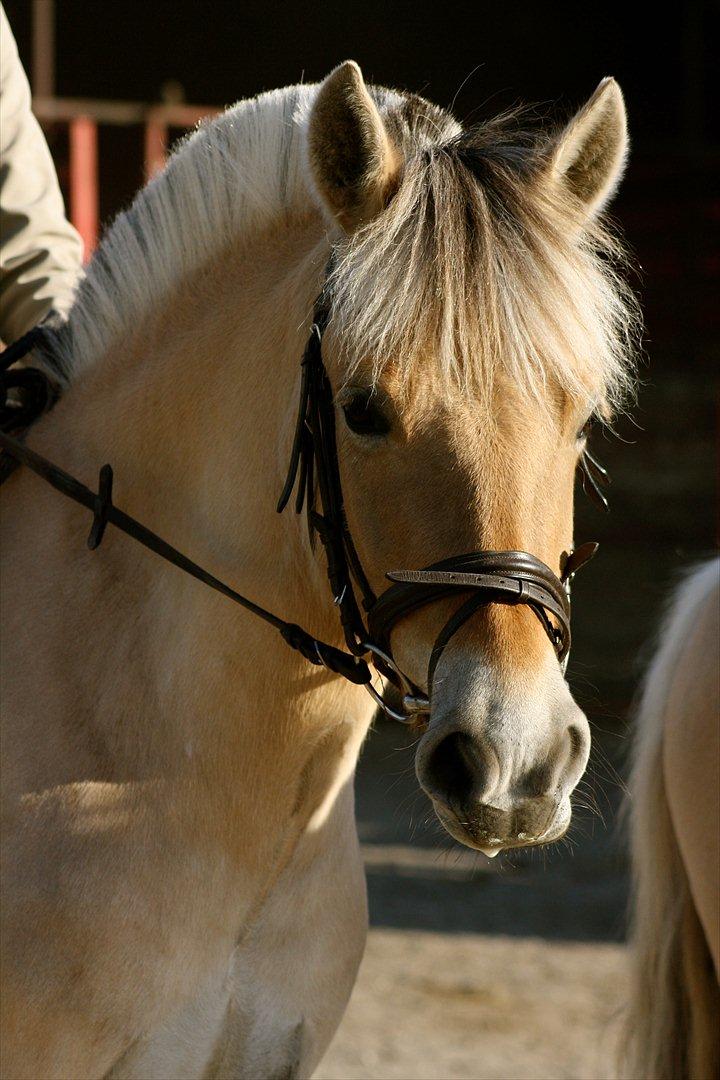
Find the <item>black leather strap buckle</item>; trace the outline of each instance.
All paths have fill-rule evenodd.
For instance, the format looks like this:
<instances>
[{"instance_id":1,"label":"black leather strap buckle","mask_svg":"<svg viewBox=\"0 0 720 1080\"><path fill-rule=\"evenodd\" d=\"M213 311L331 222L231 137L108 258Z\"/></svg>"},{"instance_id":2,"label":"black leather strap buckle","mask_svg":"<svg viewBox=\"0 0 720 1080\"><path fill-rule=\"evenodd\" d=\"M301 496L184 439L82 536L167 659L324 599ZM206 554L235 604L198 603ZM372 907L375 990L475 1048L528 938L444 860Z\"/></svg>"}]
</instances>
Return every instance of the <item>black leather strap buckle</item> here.
<instances>
[{"instance_id":1,"label":"black leather strap buckle","mask_svg":"<svg viewBox=\"0 0 720 1080\"><path fill-rule=\"evenodd\" d=\"M25 429L35 422L54 403L56 395L49 379L41 369L30 367L9 368L2 372L2 401L0 405L0 428L8 433Z\"/></svg>"}]
</instances>

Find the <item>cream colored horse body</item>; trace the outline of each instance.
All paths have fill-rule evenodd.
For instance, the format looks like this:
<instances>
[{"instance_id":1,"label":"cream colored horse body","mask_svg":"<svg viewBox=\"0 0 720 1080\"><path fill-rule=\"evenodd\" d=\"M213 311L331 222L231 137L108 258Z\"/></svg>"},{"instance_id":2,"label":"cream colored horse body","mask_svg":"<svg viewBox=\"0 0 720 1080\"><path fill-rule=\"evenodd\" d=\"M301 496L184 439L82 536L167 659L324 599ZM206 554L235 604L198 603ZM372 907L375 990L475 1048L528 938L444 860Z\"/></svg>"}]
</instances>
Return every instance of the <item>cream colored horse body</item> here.
<instances>
[{"instance_id":1,"label":"cream colored horse body","mask_svg":"<svg viewBox=\"0 0 720 1080\"><path fill-rule=\"evenodd\" d=\"M246 1062L278 1050L277 1075L295 1061L306 1075L320 1057L350 992L364 939L365 903L352 815L351 772L372 712L368 695L311 667L269 628L113 531L96 557L84 545L88 515L24 473L10 480L12 507L4 516L7 580L3 582L6 799L10 820L4 852L6 943L22 942L22 966L10 965L2 1003L22 1056L6 1041L5 1076L102 1076L131 1048L117 1066L119 1076L202 1075L218 1056L226 1075L259 1076ZM286 454L292 406L283 385L302 351L304 319L316 282L287 314L292 328L283 365L269 351L265 320L258 316L282 286L282 257L319 233L307 228L278 240L265 234L247 251L255 288L245 286L245 262L214 268L217 309L206 313L200 282L192 282L163 317L183 335L184 355L204 358L178 366L177 336L131 350L91 371L39 430L34 445L91 482L94 466L109 456L117 472L116 501L212 567L299 621L307 622L310 594L325 597L324 567L300 559L301 522L276 518L273 504ZM248 326L238 353L259 359L264 377L244 372L233 423L214 424L227 390L221 371L234 319ZM334 610L313 604L313 630L332 637ZM207 476L208 459L189 452L211 438L215 475ZM244 417L244 400L264 402L252 424ZM174 387L163 431L162 396L169 381ZM254 1011L245 1004L259 989L254 1007L263 1011L254 1042ZM309 867L282 880L283 868L306 860ZM285 916L283 933L272 931L275 905ZM256 460L266 446L273 449L270 471ZM141 407L132 400L141 373ZM208 505L205 488L211 487L217 509ZM268 545L273 533L285 539L273 549ZM146 1036L159 1030L161 1050ZM216 523L210 552L208 517ZM28 624L28 603L40 609ZM245 927L261 918L246 942ZM28 632L42 632L42 649Z\"/></svg>"},{"instance_id":2,"label":"cream colored horse body","mask_svg":"<svg viewBox=\"0 0 720 1080\"><path fill-rule=\"evenodd\" d=\"M3 494L3 1075L9 1077L274 1077L310 1074L339 1022L362 952L367 912L352 809L352 774L373 704L365 692L310 666L269 627L111 529L96 553L85 548L88 514L21 469ZM426 184L421 157L434 138L455 139L459 125L424 102L381 92L382 117L353 65L343 65L318 88L295 88L246 103L193 139L108 235L56 348L71 369L66 395L31 434L31 445L92 486L105 460L115 467L115 502L241 591L323 638L340 643L322 555L310 548L303 520L274 512L292 437L299 362L332 241L360 258L367 220L418 224L403 200ZM613 379L608 283L579 238L616 182L624 151L624 113L616 85L606 82L559 140L542 143L532 176L512 182L539 222L536 202L557 218L518 261L536 274L522 318L531 319L543 260L556 259L547 280L568 280L568 329L527 392L498 366L460 385L428 374L404 383L394 362L378 375L378 356L345 355L350 334L331 330L324 352L335 385L372 383L396 425L387 443L359 438L339 424L339 452L350 523L374 588L392 565L416 566L464 549L517 547L532 551L555 568L571 541L573 472L582 441L575 434L592 408L605 409ZM432 722L421 743L418 772L450 830L480 848L491 799L500 847L527 842L515 814L536 816L539 840L554 838L568 825L569 795L587 760L587 729L540 626L529 611L492 608L459 635L439 664ZM472 821L444 803L423 772L446 734L460 731L495 754ZM430 648L448 608L439 604L392 639L402 663L422 684ZM524 340L537 351L556 323L515 328L514 349ZM469 219L461 202L451 204L430 234L440 236L455 212L461 232ZM517 299L510 290L502 302L488 294L485 314L496 318ZM585 340L583 367L567 358L571 340ZM417 284L441 262L421 262ZM473 336L459 324L458 349Z\"/></svg>"},{"instance_id":3,"label":"cream colored horse body","mask_svg":"<svg viewBox=\"0 0 720 1080\"><path fill-rule=\"evenodd\" d=\"M206 987L148 1037L133 1045L111 1072L112 1077L152 1078L209 1076L280 1078L309 1075L325 1050L342 1016L364 947L367 917L364 878L355 829L352 784L347 782L328 821L319 830L304 834L267 899L251 931L205 980Z\"/></svg>"},{"instance_id":4,"label":"cream colored horse body","mask_svg":"<svg viewBox=\"0 0 720 1080\"><path fill-rule=\"evenodd\" d=\"M624 1074L633 1080L702 1080L717 1075L720 1065L718 1010L720 1003L720 624L720 562L714 560L694 572L678 591L648 677L638 716L629 804L635 886L631 943L632 980Z\"/></svg>"}]
</instances>

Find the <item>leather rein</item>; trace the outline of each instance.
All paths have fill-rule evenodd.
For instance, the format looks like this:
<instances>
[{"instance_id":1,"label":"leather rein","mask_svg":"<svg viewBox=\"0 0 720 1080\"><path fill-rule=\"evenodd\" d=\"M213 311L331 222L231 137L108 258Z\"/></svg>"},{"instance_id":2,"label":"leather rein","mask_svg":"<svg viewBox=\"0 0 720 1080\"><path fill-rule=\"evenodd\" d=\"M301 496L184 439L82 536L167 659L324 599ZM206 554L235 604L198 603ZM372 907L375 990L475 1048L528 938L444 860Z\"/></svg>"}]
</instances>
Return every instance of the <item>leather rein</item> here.
<instances>
[{"instance_id":1,"label":"leather rein","mask_svg":"<svg viewBox=\"0 0 720 1080\"><path fill-rule=\"evenodd\" d=\"M324 548L333 603L337 606L347 652L316 638L297 624L286 621L228 586L112 502L113 470L108 463L100 469L97 493L24 444L27 429L54 405L60 393L47 374L36 367L10 367L41 343L46 331L38 326L0 354L3 397L0 406L0 484L20 465L25 465L57 490L92 511L93 520L87 543L91 550L98 548L109 523L153 552L275 627L288 645L315 665L319 665L366 689L389 716L408 724L430 713L433 676L444 647L480 606L492 603L527 606L535 613L563 665L571 645L569 583L579 568L595 555L598 544L588 542L564 557L560 578L546 564L527 552L482 551L451 557L417 570L391 570L385 576L393 583L376 597L362 566L346 521L337 451L333 392L322 357L322 339L330 312L324 290L316 303L312 328L302 357L300 398L288 474L276 509L282 513L293 495L296 513L305 511L311 542L318 536ZM391 630L403 617L438 600L458 595L465 598L442 628L430 654L426 694L401 671L393 659L390 642ZM401 710L386 702L373 684L369 662L402 693ZM583 470L583 479L596 489L599 478Z\"/></svg>"}]
</instances>

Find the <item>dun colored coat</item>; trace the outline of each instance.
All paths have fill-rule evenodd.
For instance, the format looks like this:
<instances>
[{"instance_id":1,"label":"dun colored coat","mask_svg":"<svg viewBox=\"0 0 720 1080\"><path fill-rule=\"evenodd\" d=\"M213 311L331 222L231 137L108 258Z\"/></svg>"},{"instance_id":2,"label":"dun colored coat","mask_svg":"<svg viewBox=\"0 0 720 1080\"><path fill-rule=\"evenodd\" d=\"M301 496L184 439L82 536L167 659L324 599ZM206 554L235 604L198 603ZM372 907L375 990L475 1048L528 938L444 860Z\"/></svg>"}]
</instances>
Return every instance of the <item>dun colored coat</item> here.
<instances>
[{"instance_id":1,"label":"dun colored coat","mask_svg":"<svg viewBox=\"0 0 720 1080\"><path fill-rule=\"evenodd\" d=\"M573 478L592 414L607 419L627 384L632 311L614 270L617 249L597 217L619 180L626 152L625 110L616 82L607 79L564 130L525 132L509 117L467 132L447 113L414 96L366 87L358 66L346 62L318 86L292 87L242 103L195 133L108 232L44 364L65 387L61 400L30 434L28 443L91 486L107 460L115 469L114 502L240 591L327 641L341 644L321 550L311 548L303 519L274 513L292 439L302 349L331 248L335 250L331 317L322 349L336 396L339 458L350 528L374 590L392 567L419 567L461 551L522 549L559 571L562 553L572 548ZM3 489L3 1075L8 1078L306 1077L319 1061L343 1013L363 953L367 905L353 814L353 769L373 711L366 692L308 664L271 629L110 528L98 552L85 548L88 514L21 469ZM466 843L482 847L492 825L492 849L556 839L570 820L570 795L588 760L589 731L546 635L532 611L488 605L453 638L436 670L431 720L418 745L418 776L448 828ZM454 603L446 600L404 620L392 634L397 663L422 687L430 648ZM357 423L357 395L383 424Z\"/></svg>"}]
</instances>

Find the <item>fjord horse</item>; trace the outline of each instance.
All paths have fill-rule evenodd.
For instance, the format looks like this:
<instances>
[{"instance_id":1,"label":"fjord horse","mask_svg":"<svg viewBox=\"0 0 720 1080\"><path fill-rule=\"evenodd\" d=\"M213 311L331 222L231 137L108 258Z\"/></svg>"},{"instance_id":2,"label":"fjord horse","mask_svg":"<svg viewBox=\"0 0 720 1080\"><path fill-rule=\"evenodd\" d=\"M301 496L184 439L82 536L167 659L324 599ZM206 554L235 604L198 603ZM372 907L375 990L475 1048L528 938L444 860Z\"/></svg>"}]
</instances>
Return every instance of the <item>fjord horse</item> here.
<instances>
[{"instance_id":1,"label":"fjord horse","mask_svg":"<svg viewBox=\"0 0 720 1080\"><path fill-rule=\"evenodd\" d=\"M114 502L234 587L328 642L341 643L321 547L311 545L303 517L274 513L293 435L303 348L331 252L330 313L322 349L334 395L338 454L349 526L369 582L378 593L392 567L421 567L459 551L530 551L558 573L572 542L573 479L592 415L607 419L629 385L633 308L616 272L617 247L600 220L623 170L627 143L623 96L607 79L565 128L527 131L511 117L467 131L446 112L414 96L366 86L357 65L345 62L319 86L290 87L240 104L193 134L109 230L89 268L68 321L34 357L63 390L57 405L29 432L27 444L91 486L105 460L115 467ZM87 513L20 468L3 489L3 1075L7 1077L286 1077L309 1076L330 1041L351 991L366 936L366 898L353 812L353 770L375 706L364 690L309 664L265 624L109 528L99 551L86 550ZM453 637L436 668L430 722L418 744L417 775L449 830L466 844L491 850L556 840L570 821L570 796L588 761L589 731L546 634L528 607L487 604ZM393 654L422 689L431 648L454 603L445 599L401 621L392 634Z\"/></svg>"}]
</instances>

